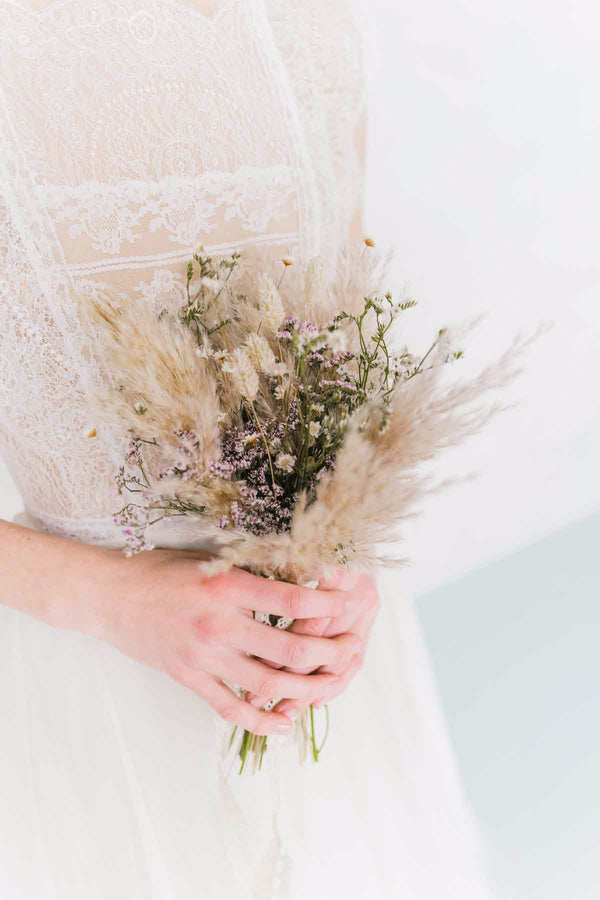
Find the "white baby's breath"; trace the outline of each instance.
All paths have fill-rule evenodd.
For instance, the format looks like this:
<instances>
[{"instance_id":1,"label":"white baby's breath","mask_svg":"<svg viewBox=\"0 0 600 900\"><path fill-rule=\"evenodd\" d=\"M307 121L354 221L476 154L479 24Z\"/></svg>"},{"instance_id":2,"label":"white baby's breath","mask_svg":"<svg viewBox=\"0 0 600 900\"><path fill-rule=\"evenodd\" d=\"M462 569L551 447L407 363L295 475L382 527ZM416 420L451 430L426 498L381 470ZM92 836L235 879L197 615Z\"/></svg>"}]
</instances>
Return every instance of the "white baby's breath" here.
<instances>
[{"instance_id":1,"label":"white baby's breath","mask_svg":"<svg viewBox=\"0 0 600 900\"><path fill-rule=\"evenodd\" d=\"M347 352L348 346L348 338L344 331L340 329L336 329L333 331L328 333L327 338L327 343L331 350L337 353Z\"/></svg>"},{"instance_id":2,"label":"white baby's breath","mask_svg":"<svg viewBox=\"0 0 600 900\"><path fill-rule=\"evenodd\" d=\"M296 461L296 457L294 455L287 453L279 453L275 460L275 464L277 468L285 472L290 473L293 471L294 465Z\"/></svg>"}]
</instances>

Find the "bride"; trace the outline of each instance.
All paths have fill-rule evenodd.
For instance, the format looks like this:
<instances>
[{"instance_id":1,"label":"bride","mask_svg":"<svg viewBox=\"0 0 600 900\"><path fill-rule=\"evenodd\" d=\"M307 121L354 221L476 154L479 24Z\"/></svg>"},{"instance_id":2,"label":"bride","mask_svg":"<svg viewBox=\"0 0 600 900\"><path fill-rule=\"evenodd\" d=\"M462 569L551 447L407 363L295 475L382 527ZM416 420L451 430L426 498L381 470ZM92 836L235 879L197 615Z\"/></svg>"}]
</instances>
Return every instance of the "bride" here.
<instances>
[{"instance_id":1,"label":"bride","mask_svg":"<svg viewBox=\"0 0 600 900\"><path fill-rule=\"evenodd\" d=\"M173 527L153 535L157 549L127 559L111 515L120 505L114 479L122 451L118 438L90 422L86 398L100 375L74 299L77 287L111 287L146 311L182 305L186 261L201 243L213 256L239 250L244 258L306 259L318 252L332 257L347 237L361 238L361 192L364 162L365 100L361 16L346 0L64 0L0 0L0 448L23 497L24 511L14 522L0 522L0 793L0 896L5 900L220 900L224 898L487 898L475 835L460 790L413 609L389 577L323 580L315 591L269 582L238 570L206 580L197 573L197 556ZM318 765L299 765L292 735L294 714L316 699L331 703L333 729ZM260 774L240 777L224 765L221 744L227 721L274 737ZM297 617L291 633L266 628L251 618L253 608ZM238 682L252 692L250 703L238 699L220 679ZM285 698L274 711L261 711L266 694Z\"/></svg>"}]
</instances>

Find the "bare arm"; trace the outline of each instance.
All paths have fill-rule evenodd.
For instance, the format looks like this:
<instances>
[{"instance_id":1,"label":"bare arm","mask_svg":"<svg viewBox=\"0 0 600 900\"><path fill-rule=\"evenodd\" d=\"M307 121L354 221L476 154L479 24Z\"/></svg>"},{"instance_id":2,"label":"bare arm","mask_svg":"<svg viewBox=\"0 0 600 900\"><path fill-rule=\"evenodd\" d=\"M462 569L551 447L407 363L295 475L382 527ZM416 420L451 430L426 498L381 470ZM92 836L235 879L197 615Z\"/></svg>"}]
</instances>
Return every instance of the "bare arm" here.
<instances>
[{"instance_id":1,"label":"bare arm","mask_svg":"<svg viewBox=\"0 0 600 900\"><path fill-rule=\"evenodd\" d=\"M289 717L278 712L265 712L241 701L222 681L235 683L260 696L297 698L309 703L336 685L341 677L333 673L303 674L284 669L289 666L302 666L312 671L327 664L343 673L364 642L351 632L330 638L294 634L265 626L253 619L253 609L268 609L271 613L303 619L343 614L351 595L341 590L314 590L259 578L237 569L208 579L197 566L202 553L179 550L152 550L127 559L121 552L40 533L0 520L0 601L52 626L79 631L108 642L129 656L162 671L199 695L224 718L258 734L284 733L293 727ZM275 670L260 659L272 660L283 668Z\"/></svg>"},{"instance_id":2,"label":"bare arm","mask_svg":"<svg viewBox=\"0 0 600 900\"><path fill-rule=\"evenodd\" d=\"M115 551L105 549L38 532L0 519L0 602L52 625L93 632L101 636L106 605L102 600L102 592L98 577L98 571L112 571Z\"/></svg>"}]
</instances>

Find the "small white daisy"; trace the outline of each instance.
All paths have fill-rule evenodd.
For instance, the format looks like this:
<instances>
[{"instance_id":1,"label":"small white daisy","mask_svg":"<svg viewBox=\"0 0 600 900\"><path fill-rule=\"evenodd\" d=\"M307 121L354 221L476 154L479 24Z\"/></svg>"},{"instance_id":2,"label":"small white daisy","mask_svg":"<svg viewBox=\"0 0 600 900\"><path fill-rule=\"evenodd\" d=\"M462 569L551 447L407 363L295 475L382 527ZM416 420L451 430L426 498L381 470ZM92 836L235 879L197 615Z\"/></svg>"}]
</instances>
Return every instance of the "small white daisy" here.
<instances>
[{"instance_id":1,"label":"small white daisy","mask_svg":"<svg viewBox=\"0 0 600 900\"><path fill-rule=\"evenodd\" d=\"M280 453L276 458L275 463L277 468L287 473L291 473L293 471L294 465L296 461L296 457L290 454L286 453Z\"/></svg>"}]
</instances>

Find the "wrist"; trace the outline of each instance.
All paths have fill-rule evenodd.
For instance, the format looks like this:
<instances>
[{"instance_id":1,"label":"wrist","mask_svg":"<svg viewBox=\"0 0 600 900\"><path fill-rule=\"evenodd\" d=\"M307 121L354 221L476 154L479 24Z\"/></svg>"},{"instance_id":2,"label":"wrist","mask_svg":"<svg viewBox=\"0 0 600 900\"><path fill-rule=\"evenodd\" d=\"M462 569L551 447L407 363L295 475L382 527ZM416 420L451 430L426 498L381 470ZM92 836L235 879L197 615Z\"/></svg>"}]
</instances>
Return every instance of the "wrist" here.
<instances>
[{"instance_id":1,"label":"wrist","mask_svg":"<svg viewBox=\"0 0 600 900\"><path fill-rule=\"evenodd\" d=\"M100 636L108 626L112 596L117 596L119 592L110 590L121 561L125 560L121 552L95 546L30 529L15 523L0 520L0 602L21 611L55 627L91 632Z\"/></svg>"},{"instance_id":2,"label":"wrist","mask_svg":"<svg viewBox=\"0 0 600 900\"><path fill-rule=\"evenodd\" d=\"M126 560L121 551L75 542L73 550L65 554L64 566L59 575L60 582L50 599L46 617L46 621L55 627L82 632L105 640L112 633L115 610L116 585L122 565Z\"/></svg>"}]
</instances>

